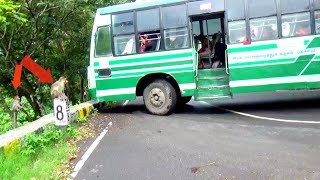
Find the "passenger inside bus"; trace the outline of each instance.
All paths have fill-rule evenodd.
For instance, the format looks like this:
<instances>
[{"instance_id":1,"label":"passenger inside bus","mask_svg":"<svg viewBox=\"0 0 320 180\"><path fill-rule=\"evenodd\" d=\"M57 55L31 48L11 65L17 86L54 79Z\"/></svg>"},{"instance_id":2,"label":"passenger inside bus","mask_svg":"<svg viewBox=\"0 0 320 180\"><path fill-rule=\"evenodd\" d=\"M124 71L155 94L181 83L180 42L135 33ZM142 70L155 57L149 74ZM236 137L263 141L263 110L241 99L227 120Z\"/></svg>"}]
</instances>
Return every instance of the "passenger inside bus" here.
<instances>
[{"instance_id":1,"label":"passenger inside bus","mask_svg":"<svg viewBox=\"0 0 320 180\"><path fill-rule=\"evenodd\" d=\"M152 41L151 42L148 38L150 37L146 34L142 35L139 36L140 44L140 52L142 52L149 51L152 47L153 46Z\"/></svg>"},{"instance_id":2,"label":"passenger inside bus","mask_svg":"<svg viewBox=\"0 0 320 180\"><path fill-rule=\"evenodd\" d=\"M307 24L303 24L299 26L298 26L296 31L295 34L297 36L304 36L310 34L310 30L311 32L309 25Z\"/></svg>"},{"instance_id":3,"label":"passenger inside bus","mask_svg":"<svg viewBox=\"0 0 320 180\"><path fill-rule=\"evenodd\" d=\"M160 32L151 32L149 33L144 33L139 35L140 47L140 51L141 53L151 51L159 51L160 47L160 41L161 37L160 36Z\"/></svg>"},{"instance_id":4,"label":"passenger inside bus","mask_svg":"<svg viewBox=\"0 0 320 180\"><path fill-rule=\"evenodd\" d=\"M209 56L211 55L211 51L209 45L210 42L209 42L208 38L201 33L202 34L200 34L194 38L196 41L200 41L201 43L201 47L198 51L199 56L198 63L198 67L199 69L203 69L205 68L204 61L205 60L209 60Z\"/></svg>"},{"instance_id":5,"label":"passenger inside bus","mask_svg":"<svg viewBox=\"0 0 320 180\"><path fill-rule=\"evenodd\" d=\"M212 57L212 68L216 68L225 67L225 52L227 48L226 44L222 42L222 33L220 32L216 33L215 33L212 38L212 42L213 46L212 46L214 53Z\"/></svg>"},{"instance_id":6,"label":"passenger inside bus","mask_svg":"<svg viewBox=\"0 0 320 180\"><path fill-rule=\"evenodd\" d=\"M198 51L199 55L198 66L199 69L204 69L205 67L205 63L203 62L207 61L209 64L209 68L215 68L224 67L225 51L227 48L225 44L221 42L222 35L220 32L213 34L212 41L209 41L208 38L201 33L201 34L195 37L196 42L198 39L201 43L201 47Z\"/></svg>"}]
</instances>

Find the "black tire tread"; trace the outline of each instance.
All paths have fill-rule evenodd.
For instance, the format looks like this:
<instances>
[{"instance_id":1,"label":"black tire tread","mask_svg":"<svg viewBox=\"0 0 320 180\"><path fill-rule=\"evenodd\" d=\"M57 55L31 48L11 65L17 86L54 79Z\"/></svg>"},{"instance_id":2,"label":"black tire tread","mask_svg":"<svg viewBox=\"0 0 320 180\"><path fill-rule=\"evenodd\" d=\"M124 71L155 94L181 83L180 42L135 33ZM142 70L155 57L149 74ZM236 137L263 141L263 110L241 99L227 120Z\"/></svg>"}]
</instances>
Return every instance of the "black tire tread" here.
<instances>
[{"instance_id":1,"label":"black tire tread","mask_svg":"<svg viewBox=\"0 0 320 180\"><path fill-rule=\"evenodd\" d=\"M143 93L143 97L144 103L147 109L151 114L158 115L167 115L171 114L174 110L177 102L177 95L175 90L171 84L167 81L163 79L157 79L152 82L144 89ZM168 103L161 108L157 108L153 106L145 99L147 96L149 92L154 87L160 88L161 90L165 92L166 98L166 103Z\"/></svg>"}]
</instances>

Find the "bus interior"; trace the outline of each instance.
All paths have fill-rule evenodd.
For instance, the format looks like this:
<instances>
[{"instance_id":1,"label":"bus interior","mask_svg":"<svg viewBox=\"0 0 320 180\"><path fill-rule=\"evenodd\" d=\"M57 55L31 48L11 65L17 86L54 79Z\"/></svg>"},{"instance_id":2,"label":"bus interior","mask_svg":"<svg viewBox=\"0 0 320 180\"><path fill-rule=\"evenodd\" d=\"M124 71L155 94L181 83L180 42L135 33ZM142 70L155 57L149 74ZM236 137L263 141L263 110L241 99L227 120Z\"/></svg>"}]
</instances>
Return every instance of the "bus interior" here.
<instances>
[{"instance_id":1,"label":"bus interior","mask_svg":"<svg viewBox=\"0 0 320 180\"><path fill-rule=\"evenodd\" d=\"M198 53L198 69L207 69L226 68L226 51L227 47L226 42L224 22L224 15L223 11L218 13L208 14L195 15L190 17L191 25L191 31L193 36L194 42L194 47Z\"/></svg>"}]
</instances>

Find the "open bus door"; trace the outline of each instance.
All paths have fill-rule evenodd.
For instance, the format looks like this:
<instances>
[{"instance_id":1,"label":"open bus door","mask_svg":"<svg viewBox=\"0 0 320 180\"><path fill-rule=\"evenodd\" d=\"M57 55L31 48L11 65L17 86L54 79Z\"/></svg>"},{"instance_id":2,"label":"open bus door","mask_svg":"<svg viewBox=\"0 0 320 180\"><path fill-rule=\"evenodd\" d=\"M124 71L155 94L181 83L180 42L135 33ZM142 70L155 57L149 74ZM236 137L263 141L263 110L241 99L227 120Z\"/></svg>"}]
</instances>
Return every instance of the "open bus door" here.
<instances>
[{"instance_id":1,"label":"open bus door","mask_svg":"<svg viewBox=\"0 0 320 180\"><path fill-rule=\"evenodd\" d=\"M203 100L207 101L228 98L232 97L229 84L229 79L227 59L227 55L226 50L227 50L225 34L225 24L224 1L215 1L219 2L213 6L213 0L207 0L194 2L188 4L192 33L194 37L194 47L198 53L198 65L196 81L197 79L197 87L195 95L195 100Z\"/></svg>"}]
</instances>

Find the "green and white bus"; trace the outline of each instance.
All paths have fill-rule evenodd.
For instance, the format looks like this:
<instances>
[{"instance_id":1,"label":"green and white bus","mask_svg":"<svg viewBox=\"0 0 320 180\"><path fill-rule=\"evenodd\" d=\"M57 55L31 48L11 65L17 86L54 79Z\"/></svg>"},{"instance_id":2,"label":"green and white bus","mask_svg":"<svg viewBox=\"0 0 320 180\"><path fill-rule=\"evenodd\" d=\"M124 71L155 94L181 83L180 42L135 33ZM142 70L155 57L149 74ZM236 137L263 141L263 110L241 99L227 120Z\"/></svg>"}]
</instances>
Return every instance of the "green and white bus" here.
<instances>
[{"instance_id":1,"label":"green and white bus","mask_svg":"<svg viewBox=\"0 0 320 180\"><path fill-rule=\"evenodd\" d=\"M93 26L88 75L89 91L93 99L99 102L133 100L138 96L143 96L145 106L150 113L158 115L166 115L172 112L176 106L186 104L193 96L195 101L213 101L221 99L232 98L234 94L273 91L320 89L320 0L183 0L148 0L141 2L135 2L101 8L97 10Z\"/></svg>"}]
</instances>

